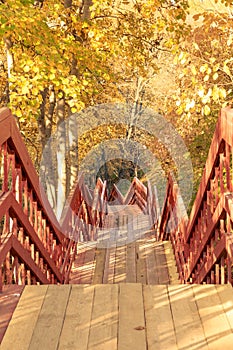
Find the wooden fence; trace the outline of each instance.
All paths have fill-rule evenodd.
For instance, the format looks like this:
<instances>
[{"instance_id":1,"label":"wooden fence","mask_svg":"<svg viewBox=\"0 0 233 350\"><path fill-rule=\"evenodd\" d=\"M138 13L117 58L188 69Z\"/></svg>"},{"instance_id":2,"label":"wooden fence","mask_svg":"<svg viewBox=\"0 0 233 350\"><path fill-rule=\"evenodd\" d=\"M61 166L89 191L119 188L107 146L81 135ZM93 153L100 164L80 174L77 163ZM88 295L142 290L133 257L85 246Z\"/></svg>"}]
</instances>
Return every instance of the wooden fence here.
<instances>
[{"instance_id":1,"label":"wooden fence","mask_svg":"<svg viewBox=\"0 0 233 350\"><path fill-rule=\"evenodd\" d=\"M232 227L233 219L233 199L232 195L233 179L233 110L226 108L221 110L211 145L203 174L197 195L189 218L182 212L179 189L177 184L170 175L168 180L166 196L159 224L158 235L160 239L170 239L172 243L176 259L180 279L182 283L213 283L217 284L232 283L233 245Z\"/></svg>"}]
</instances>

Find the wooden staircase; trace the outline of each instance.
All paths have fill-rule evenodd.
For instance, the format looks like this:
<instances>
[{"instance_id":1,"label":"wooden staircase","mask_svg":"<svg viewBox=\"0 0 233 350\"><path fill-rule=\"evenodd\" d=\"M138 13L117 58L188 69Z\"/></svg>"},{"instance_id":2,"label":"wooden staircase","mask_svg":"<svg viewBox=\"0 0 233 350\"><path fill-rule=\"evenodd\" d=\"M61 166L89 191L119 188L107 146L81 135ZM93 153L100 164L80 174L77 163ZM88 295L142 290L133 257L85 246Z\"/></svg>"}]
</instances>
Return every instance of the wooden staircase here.
<instances>
[{"instance_id":1,"label":"wooden staircase","mask_svg":"<svg viewBox=\"0 0 233 350\"><path fill-rule=\"evenodd\" d=\"M119 283L121 284L73 285L26 286L11 321L1 345L1 350L24 350L28 349L35 350L40 349L52 350L56 349L89 350L155 350L159 349L168 350L225 349L232 350L233 338L233 293L230 285L147 285L139 283Z\"/></svg>"},{"instance_id":2,"label":"wooden staircase","mask_svg":"<svg viewBox=\"0 0 233 350\"><path fill-rule=\"evenodd\" d=\"M16 308L1 345L1 350L21 349L42 350L66 349L79 350L143 350L226 349L231 349L233 342L233 294L231 285L183 285L179 284L174 255L170 241L158 242L147 228L148 216L140 212L137 207L126 206L122 208L108 208L110 217L106 219L107 226L97 232L97 242L86 242L77 244L77 257L72 267L70 285L26 286Z\"/></svg>"},{"instance_id":3,"label":"wooden staircase","mask_svg":"<svg viewBox=\"0 0 233 350\"><path fill-rule=\"evenodd\" d=\"M231 285L233 281L233 205L233 175L232 171L233 157L233 145L232 110L226 109L221 111L201 183L190 217L180 215L181 198L177 183L169 176L164 204L160 216L157 204L156 189L148 182L146 187L136 177L124 197L115 185L108 197L105 183L98 179L94 191L88 190L81 175L70 194L62 215L62 224L58 223L39 183L37 175L21 138L13 117L7 108L0 112L0 158L1 162L0 203L0 332L1 350L51 349L106 350L143 350L172 349L187 350L208 349L231 350L233 342L233 294Z\"/></svg>"}]
</instances>

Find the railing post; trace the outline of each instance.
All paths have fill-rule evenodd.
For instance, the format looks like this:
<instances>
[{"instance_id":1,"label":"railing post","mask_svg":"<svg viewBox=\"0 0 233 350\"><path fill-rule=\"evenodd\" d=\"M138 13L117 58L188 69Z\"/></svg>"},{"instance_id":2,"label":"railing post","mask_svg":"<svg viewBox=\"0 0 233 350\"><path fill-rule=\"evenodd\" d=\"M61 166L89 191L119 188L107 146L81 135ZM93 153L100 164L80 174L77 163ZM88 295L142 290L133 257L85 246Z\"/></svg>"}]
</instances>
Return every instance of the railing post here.
<instances>
[{"instance_id":1,"label":"railing post","mask_svg":"<svg viewBox=\"0 0 233 350\"><path fill-rule=\"evenodd\" d=\"M0 292L1 294L3 290L2 279L2 266L0 266Z\"/></svg>"}]
</instances>

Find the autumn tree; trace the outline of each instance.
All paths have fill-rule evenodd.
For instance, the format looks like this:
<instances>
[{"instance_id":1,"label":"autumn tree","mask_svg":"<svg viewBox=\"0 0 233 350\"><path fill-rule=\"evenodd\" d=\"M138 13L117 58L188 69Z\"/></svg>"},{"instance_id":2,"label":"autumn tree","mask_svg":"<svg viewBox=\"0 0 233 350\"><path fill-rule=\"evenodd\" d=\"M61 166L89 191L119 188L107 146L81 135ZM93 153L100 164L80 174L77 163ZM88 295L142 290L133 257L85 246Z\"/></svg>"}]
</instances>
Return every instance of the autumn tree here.
<instances>
[{"instance_id":1,"label":"autumn tree","mask_svg":"<svg viewBox=\"0 0 233 350\"><path fill-rule=\"evenodd\" d=\"M189 16L189 20L191 24L191 29L189 34L186 39L181 43L179 52L175 58L174 65L177 72L176 77L177 88L174 92L173 97L170 101L170 112L176 120L176 124L186 141L191 152L194 167L195 181L195 189L197 189L215 126L219 111L223 107L232 103L233 91L232 79L233 69L232 49L233 45L232 18L229 6L222 5L214 5L211 11L204 7L201 12L196 12Z\"/></svg>"},{"instance_id":2,"label":"autumn tree","mask_svg":"<svg viewBox=\"0 0 233 350\"><path fill-rule=\"evenodd\" d=\"M137 133L135 129L142 108L150 103L156 97L151 95L151 80L159 72L159 60L163 52L176 52L180 39L188 32L185 22L188 5L186 0L181 0L174 3L169 0L125 1L106 1L96 0L90 1L64 0L39 1L25 0L7 0L0 3L1 75L1 105L9 105L13 112L17 116L20 128L26 139L44 149L54 130L58 126L59 143L56 159L52 159L47 149L47 155L58 169L64 168L63 174L60 180L65 197L77 174L77 150L72 149L66 144L67 134L76 132L74 128L64 127L64 120L70 115L88 106L100 103L122 101L127 103L130 109L125 136L128 139L136 139ZM56 178L51 178L52 187L56 188L55 182L59 179L59 172ZM58 195L54 189L51 201L55 202Z\"/></svg>"}]
</instances>

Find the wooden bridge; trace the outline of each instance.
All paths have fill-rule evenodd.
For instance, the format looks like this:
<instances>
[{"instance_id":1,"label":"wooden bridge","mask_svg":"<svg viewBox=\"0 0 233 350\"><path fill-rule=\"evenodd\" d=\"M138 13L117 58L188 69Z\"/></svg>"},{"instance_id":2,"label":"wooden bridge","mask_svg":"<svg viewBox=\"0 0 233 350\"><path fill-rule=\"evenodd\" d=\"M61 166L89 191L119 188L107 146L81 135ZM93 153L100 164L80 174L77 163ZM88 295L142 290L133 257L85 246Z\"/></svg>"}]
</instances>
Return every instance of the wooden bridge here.
<instances>
[{"instance_id":1,"label":"wooden bridge","mask_svg":"<svg viewBox=\"0 0 233 350\"><path fill-rule=\"evenodd\" d=\"M176 349L233 349L232 234L233 211L232 206L233 180L232 163L233 145L233 110L225 108L221 111L198 192L189 219L182 209L179 188L173 177L169 175L164 203L161 214L157 205L156 189L148 182L146 187L135 177L125 197L115 185L108 197L105 183L98 179L95 190L91 192L80 175L70 195L62 216L62 225L58 222L39 183L38 178L11 113L8 109L0 109L0 220L0 333L1 349L89 349L137 350Z\"/></svg>"}]
</instances>

